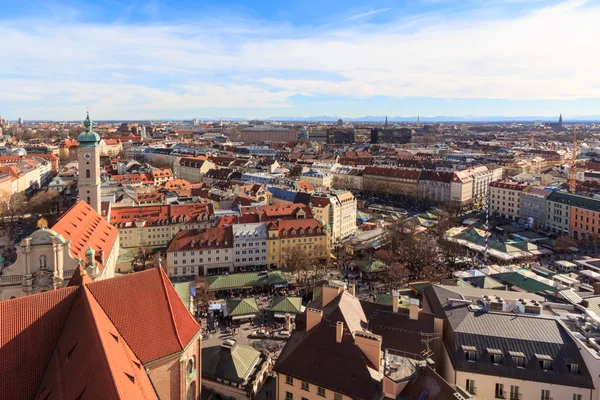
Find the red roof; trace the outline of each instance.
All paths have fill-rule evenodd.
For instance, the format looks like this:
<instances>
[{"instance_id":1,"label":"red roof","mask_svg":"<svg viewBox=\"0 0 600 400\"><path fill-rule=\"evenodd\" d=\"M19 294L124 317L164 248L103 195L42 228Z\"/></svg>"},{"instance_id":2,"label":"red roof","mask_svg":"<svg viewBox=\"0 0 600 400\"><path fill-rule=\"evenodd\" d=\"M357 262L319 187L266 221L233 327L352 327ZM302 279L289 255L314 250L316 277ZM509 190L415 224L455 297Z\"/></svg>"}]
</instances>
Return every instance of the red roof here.
<instances>
[{"instance_id":1,"label":"red roof","mask_svg":"<svg viewBox=\"0 0 600 400\"><path fill-rule=\"evenodd\" d=\"M79 291L54 353L36 397L50 400L75 399L83 393L88 393L99 399L142 399L157 398L148 376L128 345L87 288L83 286Z\"/></svg>"},{"instance_id":2,"label":"red roof","mask_svg":"<svg viewBox=\"0 0 600 400\"><path fill-rule=\"evenodd\" d=\"M33 399L43 378L70 312L77 293L77 287L69 287L62 289L0 302L0 369L0 399Z\"/></svg>"},{"instance_id":3,"label":"red roof","mask_svg":"<svg viewBox=\"0 0 600 400\"><path fill-rule=\"evenodd\" d=\"M194 248L211 250L209 249L232 248L233 246L233 236L231 226L220 226L212 228L208 228L202 231L194 229L192 230L180 230L173 239L167 251L170 252L176 251L189 250Z\"/></svg>"},{"instance_id":4,"label":"red roof","mask_svg":"<svg viewBox=\"0 0 600 400\"><path fill-rule=\"evenodd\" d=\"M305 214L305 218L312 218L312 212L308 206L300 203L293 203L293 204L262 206L259 209L261 214L264 221L274 219L284 219L289 218L296 219L298 213L300 209L304 210ZM247 212L245 208L243 212Z\"/></svg>"},{"instance_id":5,"label":"red roof","mask_svg":"<svg viewBox=\"0 0 600 400\"><path fill-rule=\"evenodd\" d=\"M98 399L139 399L157 398L142 365L184 350L199 333L200 327L184 305L162 269L153 269L78 286L74 286L0 302L0 390L0 399L46 398L53 399L75 399L84 390L88 397Z\"/></svg>"},{"instance_id":6,"label":"red roof","mask_svg":"<svg viewBox=\"0 0 600 400\"><path fill-rule=\"evenodd\" d=\"M267 223L268 230L278 230L280 235L286 232L288 236L320 236L326 234L321 223L312 217L307 219L290 219L274 221ZM304 233L300 233L302 229ZM308 231L312 229L312 233Z\"/></svg>"},{"instance_id":7,"label":"red roof","mask_svg":"<svg viewBox=\"0 0 600 400\"><path fill-rule=\"evenodd\" d=\"M85 251L91 246L96 251L96 255L100 257L101 252L104 252L104 257L108 257L117 237L118 230L112 226L84 201L79 201L66 212L51 229L60 234L67 240L71 241L70 252L73 258L78 258L85 259ZM102 268L101 261L99 267Z\"/></svg>"},{"instance_id":8,"label":"red roof","mask_svg":"<svg viewBox=\"0 0 600 400\"><path fill-rule=\"evenodd\" d=\"M181 189L185 190L190 189L190 184L188 181L181 179L176 179L165 182L163 186L167 191L172 191Z\"/></svg>"},{"instance_id":9,"label":"red roof","mask_svg":"<svg viewBox=\"0 0 600 400\"><path fill-rule=\"evenodd\" d=\"M186 308L177 294L172 284L159 267L148 270L115 278L95 282L87 286L107 315L117 328L134 353L144 364L183 350L192 339L199 332L199 325ZM136 298L144 301L131 301Z\"/></svg>"},{"instance_id":10,"label":"red roof","mask_svg":"<svg viewBox=\"0 0 600 400\"><path fill-rule=\"evenodd\" d=\"M371 167L369 166L364 168L363 176L369 175L393 178L414 180L416 181L419 177L420 171L402 169L398 168Z\"/></svg>"},{"instance_id":11,"label":"red roof","mask_svg":"<svg viewBox=\"0 0 600 400\"><path fill-rule=\"evenodd\" d=\"M191 203L193 204L173 205L154 205L134 207L128 207L112 208L111 211L110 223L115 226L126 227L132 226L136 220L144 220L147 225L155 225L162 224L167 225L186 222L188 221L179 221L180 217L188 220L203 220L206 216L206 220L210 220L213 215L213 209L212 204L200 203ZM172 221L174 217L177 221Z\"/></svg>"}]
</instances>

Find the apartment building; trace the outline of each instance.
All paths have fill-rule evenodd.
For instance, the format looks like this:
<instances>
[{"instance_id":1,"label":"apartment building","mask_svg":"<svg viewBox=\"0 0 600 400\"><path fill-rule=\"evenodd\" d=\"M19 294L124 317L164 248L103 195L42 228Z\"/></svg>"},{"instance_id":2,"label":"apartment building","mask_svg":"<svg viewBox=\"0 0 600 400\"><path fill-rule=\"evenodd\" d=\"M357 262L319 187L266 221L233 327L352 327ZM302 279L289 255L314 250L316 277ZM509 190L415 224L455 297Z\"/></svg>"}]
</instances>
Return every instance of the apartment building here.
<instances>
[{"instance_id":1,"label":"apartment building","mask_svg":"<svg viewBox=\"0 0 600 400\"><path fill-rule=\"evenodd\" d=\"M572 194L567 194L568 202L570 208L569 229L573 238L582 242L595 240L600 237L600 200Z\"/></svg>"},{"instance_id":2,"label":"apartment building","mask_svg":"<svg viewBox=\"0 0 600 400\"><path fill-rule=\"evenodd\" d=\"M529 186L522 191L521 196L520 219L533 228L543 228L546 226L547 208L547 198L553 191L541 187Z\"/></svg>"},{"instance_id":3,"label":"apartment building","mask_svg":"<svg viewBox=\"0 0 600 400\"><path fill-rule=\"evenodd\" d=\"M296 317L296 328L273 368L277 375L276 400L313 400L324 399L333 400L416 399L428 399L443 400L472 399L469 394L454 388L423 361L427 358L437 358L425 343L424 337L439 337L442 333L442 322L433 315L419 310L418 303L412 302L408 310L399 307L399 296L393 296L393 306L364 302L355 297L353 284L346 290L342 287L327 285L320 288L320 300L311 301L305 313Z\"/></svg>"},{"instance_id":4,"label":"apartment building","mask_svg":"<svg viewBox=\"0 0 600 400\"><path fill-rule=\"evenodd\" d=\"M527 185L508 181L497 181L490 183L490 204L489 208L492 213L503 218L514 219L518 219L521 214L521 194Z\"/></svg>"},{"instance_id":5,"label":"apartment building","mask_svg":"<svg viewBox=\"0 0 600 400\"><path fill-rule=\"evenodd\" d=\"M151 176L155 186L158 187L163 185L168 181L174 180L173 179L173 174L171 170L171 169L166 168L168 169L154 169L149 173Z\"/></svg>"},{"instance_id":6,"label":"apartment building","mask_svg":"<svg viewBox=\"0 0 600 400\"><path fill-rule=\"evenodd\" d=\"M454 174L451 172L447 172L432 170L422 170L420 173L418 183L418 189L419 197L436 202L447 203L451 201L451 186Z\"/></svg>"},{"instance_id":7,"label":"apartment building","mask_svg":"<svg viewBox=\"0 0 600 400\"><path fill-rule=\"evenodd\" d=\"M418 194L419 171L398 168L376 167L366 166L363 172L363 190L371 192L410 197L416 197Z\"/></svg>"},{"instance_id":8,"label":"apartment building","mask_svg":"<svg viewBox=\"0 0 600 400\"><path fill-rule=\"evenodd\" d=\"M568 234L571 232L570 204L572 199L570 193L555 191L548 195L546 205L547 214L546 215L546 229L554 232Z\"/></svg>"},{"instance_id":9,"label":"apartment building","mask_svg":"<svg viewBox=\"0 0 600 400\"><path fill-rule=\"evenodd\" d=\"M266 224L269 237L268 242L268 265L272 268L283 267L286 263L290 248L298 248L302 250L307 257L315 262L322 260L326 260L329 256L329 233L319 221L313 218L304 218L300 219L279 219L270 221Z\"/></svg>"},{"instance_id":10,"label":"apartment building","mask_svg":"<svg viewBox=\"0 0 600 400\"><path fill-rule=\"evenodd\" d=\"M268 236L266 225L264 222L254 223L232 224L233 233L234 253L234 271L244 271L253 268L259 268L266 267L267 263L268 244L267 246Z\"/></svg>"},{"instance_id":11,"label":"apartment building","mask_svg":"<svg viewBox=\"0 0 600 400\"><path fill-rule=\"evenodd\" d=\"M196 229L181 230L174 237L167 250L167 260L165 268L168 276L177 276L196 275L207 276L234 272L234 254L232 226L207 228L202 230Z\"/></svg>"},{"instance_id":12,"label":"apartment building","mask_svg":"<svg viewBox=\"0 0 600 400\"><path fill-rule=\"evenodd\" d=\"M336 189L351 190L356 190L360 191L363 190L363 172L364 168L360 168L345 166L340 166L332 170L332 187Z\"/></svg>"},{"instance_id":13,"label":"apartment building","mask_svg":"<svg viewBox=\"0 0 600 400\"><path fill-rule=\"evenodd\" d=\"M480 399L539 399L543 400L560 399L576 400L593 399L594 381L579 350L579 345L555 314L546 310L545 298L534 294L500 290L476 289L469 287L434 285L426 288L424 292L424 310L433 313L437 319L442 319L445 327L440 350L443 361L438 371L451 384L459 386Z\"/></svg>"},{"instance_id":14,"label":"apartment building","mask_svg":"<svg viewBox=\"0 0 600 400\"><path fill-rule=\"evenodd\" d=\"M350 191L338 191L313 193L310 205L314 218L321 221L330 228L330 244L333 244L357 232L356 217L356 213L357 209L355 197Z\"/></svg>"},{"instance_id":15,"label":"apartment building","mask_svg":"<svg viewBox=\"0 0 600 400\"><path fill-rule=\"evenodd\" d=\"M180 205L153 205L129 207L113 207L107 217L108 222L119 229L122 247L135 249L146 246L155 248L167 246L169 242L180 230L201 229L213 226L215 221L212 204L195 203Z\"/></svg>"},{"instance_id":16,"label":"apartment building","mask_svg":"<svg viewBox=\"0 0 600 400\"><path fill-rule=\"evenodd\" d=\"M103 156L110 156L110 157L119 155L123 149L122 142L118 139L101 139L99 143L100 155Z\"/></svg>"},{"instance_id":17,"label":"apartment building","mask_svg":"<svg viewBox=\"0 0 600 400\"><path fill-rule=\"evenodd\" d=\"M306 181L311 185L316 188L322 187L329 188L332 186L332 182L333 176L330 172L322 172L312 169L306 172L302 172L300 175L300 179Z\"/></svg>"},{"instance_id":18,"label":"apartment building","mask_svg":"<svg viewBox=\"0 0 600 400\"><path fill-rule=\"evenodd\" d=\"M202 182L203 177L209 170L217 168L213 162L202 156L197 157L181 157L176 160L173 166L173 171L175 178L182 179L192 183Z\"/></svg>"}]
</instances>

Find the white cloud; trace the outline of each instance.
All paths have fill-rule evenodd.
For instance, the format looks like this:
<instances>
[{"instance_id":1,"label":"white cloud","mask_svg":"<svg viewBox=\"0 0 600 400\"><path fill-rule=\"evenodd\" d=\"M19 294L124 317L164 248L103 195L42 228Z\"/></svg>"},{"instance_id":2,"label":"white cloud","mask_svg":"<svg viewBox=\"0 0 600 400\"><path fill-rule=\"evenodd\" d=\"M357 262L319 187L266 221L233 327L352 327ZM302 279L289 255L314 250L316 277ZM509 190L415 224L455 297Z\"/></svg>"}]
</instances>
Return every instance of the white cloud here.
<instances>
[{"instance_id":1,"label":"white cloud","mask_svg":"<svg viewBox=\"0 0 600 400\"><path fill-rule=\"evenodd\" d=\"M83 106L96 107L107 115L95 118L115 118L130 112L160 114L162 110L213 107L286 107L295 93L310 96L339 96L366 98L377 95L453 98L548 99L600 98L600 79L597 73L600 57L597 40L600 35L600 7L581 1L567 1L559 5L543 7L532 13L511 19L436 18L424 24L394 22L377 26L361 25L321 29L313 31L294 29L288 25L250 24L233 26L208 20L185 25L104 25L60 24L44 21L18 21L0 26L0 52L8 56L0 65L1 88L0 105L4 110L9 99L11 109L30 109L43 115L61 112L55 118L75 118ZM361 18L388 10L382 9L351 17L358 23Z\"/></svg>"}]
</instances>

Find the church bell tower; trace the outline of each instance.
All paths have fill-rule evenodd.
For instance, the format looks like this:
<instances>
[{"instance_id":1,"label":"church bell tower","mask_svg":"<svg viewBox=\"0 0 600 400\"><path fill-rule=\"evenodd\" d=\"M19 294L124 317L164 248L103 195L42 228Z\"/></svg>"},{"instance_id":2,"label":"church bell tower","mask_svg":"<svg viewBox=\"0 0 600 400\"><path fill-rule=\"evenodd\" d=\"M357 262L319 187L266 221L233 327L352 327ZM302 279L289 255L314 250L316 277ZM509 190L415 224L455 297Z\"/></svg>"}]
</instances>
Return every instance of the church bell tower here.
<instances>
[{"instance_id":1,"label":"church bell tower","mask_svg":"<svg viewBox=\"0 0 600 400\"><path fill-rule=\"evenodd\" d=\"M79 193L79 199L87 202L97 213L101 215L100 204L101 204L100 155L100 147L99 149L100 136L96 133L92 131L92 123L88 113L84 123L84 130L77 138L79 145L78 151L79 169L78 185Z\"/></svg>"}]
</instances>

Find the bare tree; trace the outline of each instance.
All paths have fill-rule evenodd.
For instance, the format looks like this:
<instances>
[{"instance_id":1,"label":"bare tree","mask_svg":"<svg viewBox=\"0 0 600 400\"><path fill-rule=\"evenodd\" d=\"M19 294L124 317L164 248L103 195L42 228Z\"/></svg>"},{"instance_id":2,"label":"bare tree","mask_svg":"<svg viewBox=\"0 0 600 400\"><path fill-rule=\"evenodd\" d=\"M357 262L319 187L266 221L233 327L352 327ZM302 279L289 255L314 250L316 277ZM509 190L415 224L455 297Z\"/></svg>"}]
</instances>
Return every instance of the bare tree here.
<instances>
[{"instance_id":1,"label":"bare tree","mask_svg":"<svg viewBox=\"0 0 600 400\"><path fill-rule=\"evenodd\" d=\"M209 290L208 284L206 282L204 277L196 277L195 282L195 289L194 304L197 312L204 314L208 312L208 308L210 303L216 299L215 292Z\"/></svg>"},{"instance_id":2,"label":"bare tree","mask_svg":"<svg viewBox=\"0 0 600 400\"><path fill-rule=\"evenodd\" d=\"M569 250L569 248L573 247L576 248L577 246L577 241L573 238L569 236L565 235L561 235L556 239L555 244L555 248L560 252L565 252Z\"/></svg>"}]
</instances>

